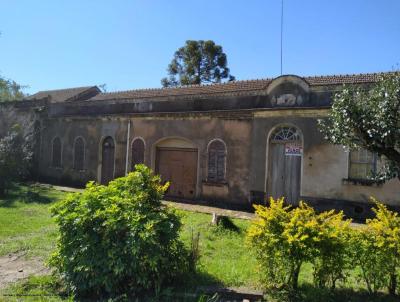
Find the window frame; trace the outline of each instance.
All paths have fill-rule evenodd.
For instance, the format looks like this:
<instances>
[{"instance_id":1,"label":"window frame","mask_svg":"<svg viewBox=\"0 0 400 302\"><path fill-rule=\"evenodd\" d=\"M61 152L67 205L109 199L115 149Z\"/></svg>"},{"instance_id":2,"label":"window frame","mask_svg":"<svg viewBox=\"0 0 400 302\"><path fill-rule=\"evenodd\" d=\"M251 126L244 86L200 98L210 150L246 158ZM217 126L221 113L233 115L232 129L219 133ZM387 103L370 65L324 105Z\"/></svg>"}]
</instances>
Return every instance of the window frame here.
<instances>
[{"instance_id":1,"label":"window frame","mask_svg":"<svg viewBox=\"0 0 400 302\"><path fill-rule=\"evenodd\" d=\"M73 169L77 171L85 171L86 157L86 143L85 139L81 136L79 136L75 138L73 148ZM80 138L81 139L83 144L83 154L82 165L82 169L77 169L76 164L76 146L77 142Z\"/></svg>"},{"instance_id":2,"label":"window frame","mask_svg":"<svg viewBox=\"0 0 400 302\"><path fill-rule=\"evenodd\" d=\"M373 168L371 169L372 173L376 173L377 171L377 167L378 157L376 153L368 150L364 148L359 148L361 149L357 149L349 150L348 159L348 179L351 180L356 180L367 181L374 180L372 179L366 175L365 177L355 177L351 175L351 171L353 163L354 164L359 164L368 165ZM352 152L359 152L361 151L365 151L371 153L372 157L372 159L370 162L357 160L358 161L352 160Z\"/></svg>"},{"instance_id":3,"label":"window frame","mask_svg":"<svg viewBox=\"0 0 400 302\"><path fill-rule=\"evenodd\" d=\"M63 161L62 162L63 154L63 143L60 137L59 136L55 136L52 140L51 147L51 164L50 166L57 169L61 169ZM54 162L54 145L56 140L58 140L60 143L60 152L59 165L55 165Z\"/></svg>"},{"instance_id":4,"label":"window frame","mask_svg":"<svg viewBox=\"0 0 400 302\"><path fill-rule=\"evenodd\" d=\"M228 155L226 143L221 139L213 139L208 143L207 150L207 183L214 184L226 184L227 166L227 153ZM222 144L220 145L223 146L223 150L218 150L217 148L215 163L215 179L210 178L210 151L213 144L218 142ZM223 151L223 176L222 178L218 178L218 151Z\"/></svg>"},{"instance_id":5,"label":"window frame","mask_svg":"<svg viewBox=\"0 0 400 302\"><path fill-rule=\"evenodd\" d=\"M134 171L134 160L133 156L134 148L134 143L138 140L140 140L143 144L143 159L142 164L146 163L145 162L145 155L146 145L145 140L141 137L136 137L132 140L131 147L131 153L130 151L131 159L131 171Z\"/></svg>"}]
</instances>

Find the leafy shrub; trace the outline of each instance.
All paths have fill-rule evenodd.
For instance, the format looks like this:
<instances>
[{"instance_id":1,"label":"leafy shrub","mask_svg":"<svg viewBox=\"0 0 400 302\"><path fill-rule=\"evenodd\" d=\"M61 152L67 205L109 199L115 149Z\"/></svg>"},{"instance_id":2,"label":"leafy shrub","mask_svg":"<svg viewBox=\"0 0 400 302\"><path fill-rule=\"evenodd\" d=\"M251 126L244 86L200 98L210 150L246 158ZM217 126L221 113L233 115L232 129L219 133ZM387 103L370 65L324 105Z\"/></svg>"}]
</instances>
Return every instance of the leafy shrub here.
<instances>
[{"instance_id":1,"label":"leafy shrub","mask_svg":"<svg viewBox=\"0 0 400 302\"><path fill-rule=\"evenodd\" d=\"M289 207L284 206L283 199L275 200L271 198L269 208L259 205L254 205L257 217L253 222L248 231L247 237L254 250L261 269L263 281L270 287L280 287L285 284L287 284L290 277L290 261L288 253L288 244L284 234L285 226L290 220Z\"/></svg>"},{"instance_id":2,"label":"leafy shrub","mask_svg":"<svg viewBox=\"0 0 400 302\"><path fill-rule=\"evenodd\" d=\"M336 282L340 280L345 281L349 272L353 267L353 261L350 242L351 238L350 220L344 220L344 216L342 212L336 213L333 210L331 211L321 213L315 216L318 232L314 238L316 251L316 256L312 262L314 270L314 284L320 288L325 287L332 289L336 288Z\"/></svg>"},{"instance_id":3,"label":"leafy shrub","mask_svg":"<svg viewBox=\"0 0 400 302\"><path fill-rule=\"evenodd\" d=\"M0 196L4 196L7 192L13 182L22 179L28 175L31 164L31 160L33 155L32 151L33 147L32 137L31 133L27 134L24 132L20 125L15 125L10 128L8 132L4 137L0 137Z\"/></svg>"},{"instance_id":4,"label":"leafy shrub","mask_svg":"<svg viewBox=\"0 0 400 302\"><path fill-rule=\"evenodd\" d=\"M128 293L134 295L151 290L160 291L161 287L187 269L187 253L178 237L178 232L181 225L178 216L173 212L162 205L161 199L168 185L161 185L159 177L152 174L151 170L143 165L137 165L136 170L125 177L114 180L107 186L98 185L92 182L88 183L85 191L81 194L71 194L51 209L60 230L56 252L51 256L50 263L62 276L78 296L103 297L110 297Z\"/></svg>"},{"instance_id":5,"label":"leafy shrub","mask_svg":"<svg viewBox=\"0 0 400 302\"><path fill-rule=\"evenodd\" d=\"M347 236L349 228L349 221L344 221L342 213L337 214L333 211L317 214L314 209L301 201L298 208L293 209L289 206L285 206L283 198L276 200L271 198L269 207L255 205L257 218L250 227L248 233L248 238L255 251L263 273L264 280L268 287L279 288L297 289L299 274L302 266L306 261L314 264L314 281L321 287L329 286L334 289L337 280L345 278L344 270L348 267L347 257L342 256L347 247Z\"/></svg>"},{"instance_id":6,"label":"leafy shrub","mask_svg":"<svg viewBox=\"0 0 400 302\"><path fill-rule=\"evenodd\" d=\"M365 283L370 293L375 293L386 286L390 294L395 294L398 280L397 277L400 271L400 218L397 213L388 210L386 206L380 203L375 200L376 205L373 209L376 215L375 218L367 220L366 228L355 230L353 244L354 244L355 258L356 263L361 267L361 276Z\"/></svg>"}]
</instances>

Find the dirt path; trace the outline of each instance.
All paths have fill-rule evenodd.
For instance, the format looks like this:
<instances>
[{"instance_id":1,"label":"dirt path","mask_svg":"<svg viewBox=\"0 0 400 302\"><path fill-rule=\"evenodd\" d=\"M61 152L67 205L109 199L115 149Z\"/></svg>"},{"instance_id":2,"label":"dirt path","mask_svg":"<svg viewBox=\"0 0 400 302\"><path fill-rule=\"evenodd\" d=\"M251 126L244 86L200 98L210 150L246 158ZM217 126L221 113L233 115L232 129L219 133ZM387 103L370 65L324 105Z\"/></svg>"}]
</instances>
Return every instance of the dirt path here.
<instances>
[{"instance_id":1,"label":"dirt path","mask_svg":"<svg viewBox=\"0 0 400 302\"><path fill-rule=\"evenodd\" d=\"M49 273L49 269L45 267L42 261L38 259L25 259L25 253L20 253L16 254L12 254L0 257L0 290L6 287L10 284L19 280L24 279L31 275L43 275Z\"/></svg>"},{"instance_id":2,"label":"dirt path","mask_svg":"<svg viewBox=\"0 0 400 302\"><path fill-rule=\"evenodd\" d=\"M240 211L230 210L214 207L196 204L185 203L174 201L161 201L165 204L177 208L188 211L203 213L213 214L214 213L218 215L226 216L234 218L245 219L249 220L254 218L256 216L252 213ZM83 192L83 189L71 188L72 187L59 186L44 184L38 184L44 187L48 187L57 190L65 192L76 192L80 193Z\"/></svg>"}]
</instances>

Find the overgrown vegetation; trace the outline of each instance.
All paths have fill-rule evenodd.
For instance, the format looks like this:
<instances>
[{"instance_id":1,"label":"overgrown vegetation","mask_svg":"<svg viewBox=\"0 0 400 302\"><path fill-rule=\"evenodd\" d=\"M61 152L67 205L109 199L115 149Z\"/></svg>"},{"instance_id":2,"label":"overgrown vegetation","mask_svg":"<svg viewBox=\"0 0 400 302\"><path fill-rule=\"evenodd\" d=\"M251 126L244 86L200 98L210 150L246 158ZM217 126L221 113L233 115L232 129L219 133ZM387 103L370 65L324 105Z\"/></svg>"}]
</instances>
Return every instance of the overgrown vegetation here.
<instances>
[{"instance_id":1,"label":"overgrown vegetation","mask_svg":"<svg viewBox=\"0 0 400 302\"><path fill-rule=\"evenodd\" d=\"M202 291L197 288L204 286L214 286L259 288L263 287L259 280L262 272L257 267L257 260L256 253L244 244L246 234L250 226L250 221L238 219L230 219L216 226L211 224L211 215L177 210L182 226L179 236L186 248L190 250L192 234L195 239L200 232L198 244L198 252L200 256L197 262L196 272L189 272L181 279L177 280L175 284L171 284L160 293L161 301L175 301L175 294L183 294L187 293L192 296L195 292L200 296ZM6 199L0 199L0 256L22 252L27 258L46 259L54 248L58 232L57 227L50 216L49 208L56 200L65 197L65 193L49 188L33 185L29 186L21 185L12 187ZM368 257L378 257L375 251L382 250L378 245L366 245L370 249L363 253L359 252L355 248L361 247L359 239L354 239L357 244L352 245L351 259L345 260L351 267L344 266L345 278L336 281L336 287L333 291L329 285L322 288L314 284L314 262L307 262L302 264L298 281L298 289L295 296L289 296L292 300L312 302L326 301L379 302L398 301L398 296L391 296L386 293L389 279L384 269L377 269L383 262L385 268L386 260L375 260L371 263ZM68 286L62 280L52 276L36 276L19 282L7 288L0 290L0 302L3 294L8 295L25 295L21 297L4 296L4 299L40 299L54 301L69 301L71 294L68 290ZM367 266L370 278L375 278L382 273L384 282L376 288L375 293L370 293L363 277L362 263ZM285 290L268 297L268 301L284 301L288 299L288 294ZM355 236L366 231L368 227L360 227L349 231ZM188 299L184 301L196 301L196 298ZM366 234L366 239L372 239L370 235ZM394 231L396 227L389 227Z\"/></svg>"},{"instance_id":2,"label":"overgrown vegetation","mask_svg":"<svg viewBox=\"0 0 400 302\"><path fill-rule=\"evenodd\" d=\"M376 214L376 218L368 220L365 228L350 228L350 221L343 218L343 214L332 211L317 214L314 209L302 202L296 209L285 205L283 199L270 199L270 207L265 207L260 205L256 206L257 218L250 227L248 233L249 242L256 252L256 256L262 273L262 279L265 287L273 291L280 291L284 290L295 295L298 288L299 276L305 264L311 264L314 287L332 290L336 288L338 282L345 284L348 278L354 271L355 265L361 273L356 275L363 281L370 294L374 294L386 287L391 295L395 295L398 288L397 280L400 270L399 262L400 250L400 219L397 214L390 211L382 204L377 201L374 210Z\"/></svg>"},{"instance_id":3,"label":"overgrown vegetation","mask_svg":"<svg viewBox=\"0 0 400 302\"><path fill-rule=\"evenodd\" d=\"M0 196L4 196L7 192L13 182L23 180L29 175L32 164L34 146L35 142L35 135L34 130L35 120L32 115L27 114L21 115L17 114L13 107L5 106L0 108Z\"/></svg>"},{"instance_id":4,"label":"overgrown vegetation","mask_svg":"<svg viewBox=\"0 0 400 302\"><path fill-rule=\"evenodd\" d=\"M28 175L31 164L31 160L33 155L32 148L32 142L29 135L26 136L19 125L16 125L11 128L5 136L0 138L0 196L4 196L14 181L23 179Z\"/></svg>"},{"instance_id":5,"label":"overgrown vegetation","mask_svg":"<svg viewBox=\"0 0 400 302\"><path fill-rule=\"evenodd\" d=\"M179 275L187 272L187 252L178 237L181 224L177 215L171 210L162 205L161 200L168 184L162 186L160 177L153 175L150 169L142 165L137 165L135 171L126 176L112 181L106 186L89 183L82 194L71 194L51 210L61 231L57 243L57 250L50 259L50 263L62 276L65 281L78 296L89 297L113 297L123 294L137 295L150 290L158 293L167 284L172 282Z\"/></svg>"}]
</instances>

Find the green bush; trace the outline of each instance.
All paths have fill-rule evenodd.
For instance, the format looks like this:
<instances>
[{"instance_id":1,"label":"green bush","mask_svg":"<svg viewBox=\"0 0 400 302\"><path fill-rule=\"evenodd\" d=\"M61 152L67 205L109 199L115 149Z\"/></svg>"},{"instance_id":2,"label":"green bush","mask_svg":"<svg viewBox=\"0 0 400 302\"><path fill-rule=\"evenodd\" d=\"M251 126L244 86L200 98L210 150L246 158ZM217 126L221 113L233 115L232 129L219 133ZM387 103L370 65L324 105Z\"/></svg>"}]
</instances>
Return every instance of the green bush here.
<instances>
[{"instance_id":1,"label":"green bush","mask_svg":"<svg viewBox=\"0 0 400 302\"><path fill-rule=\"evenodd\" d=\"M400 218L397 213L390 211L381 203L375 201L376 205L373 210L377 216L375 218L367 220L366 228L354 230L353 241L353 248L355 252L355 262L361 269L361 278L365 281L367 288L370 293L375 293L387 286L389 294L395 294L398 281L398 276L400 272Z\"/></svg>"},{"instance_id":2,"label":"green bush","mask_svg":"<svg viewBox=\"0 0 400 302\"><path fill-rule=\"evenodd\" d=\"M152 174L151 170L143 165L137 165L136 170L125 177L114 180L107 186L98 185L92 182L88 184L85 191L81 194L71 194L51 209L60 230L56 252L51 256L50 263L61 275L74 292L79 296L102 297L111 297L125 294L136 295L151 291L159 292L164 284L169 282L187 269L187 253L178 237L178 233L181 225L178 216L173 212L162 205L161 200L168 185L161 185L159 177Z\"/></svg>"},{"instance_id":3,"label":"green bush","mask_svg":"<svg viewBox=\"0 0 400 302\"><path fill-rule=\"evenodd\" d=\"M318 214L315 217L318 232L314 238L316 251L316 257L310 262L313 264L314 274L314 283L317 287L335 289L337 281L345 281L348 276L349 272L353 267L353 261L350 243L352 231L350 227L350 220L345 220L342 212L336 213L333 211L329 211Z\"/></svg>"},{"instance_id":4,"label":"green bush","mask_svg":"<svg viewBox=\"0 0 400 302\"><path fill-rule=\"evenodd\" d=\"M399 287L398 282L400 271L400 218L398 214L389 210L381 203L375 201L375 218L367 220L366 227L350 228L350 220L345 220L343 214L331 211L318 214L303 202L295 209L284 205L283 199L275 200L271 199L269 207L255 205L257 218L253 222L248 232L248 239L254 249L261 268L266 288L286 288L292 290L297 288L298 278L302 265L306 262L312 264L313 270L314 283L317 287L334 289L338 280L345 281L350 271L356 267L359 268L361 278L365 283L368 290L372 295L386 287L391 295L395 295Z\"/></svg>"},{"instance_id":5,"label":"green bush","mask_svg":"<svg viewBox=\"0 0 400 302\"><path fill-rule=\"evenodd\" d=\"M257 218L253 222L248 232L248 239L254 249L262 271L265 284L269 288L286 288L290 290L297 290L299 274L302 266L306 261L312 263L314 268L314 281L318 286L334 288L337 280L345 279L345 270L349 265L348 257L343 256L347 246L347 235L349 231L349 221L344 221L342 213L327 212L318 214L310 207L303 202L297 208L293 209L289 206L285 206L283 199L275 200L271 198L269 208L259 205L255 206Z\"/></svg>"}]
</instances>

